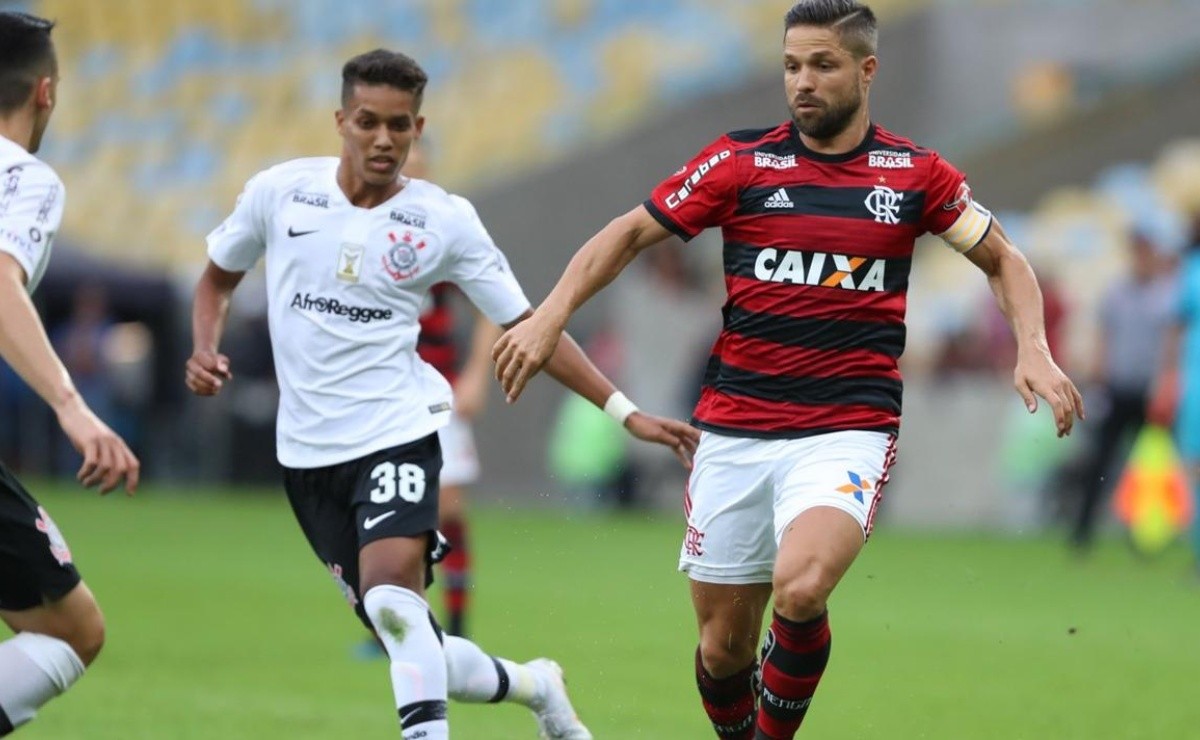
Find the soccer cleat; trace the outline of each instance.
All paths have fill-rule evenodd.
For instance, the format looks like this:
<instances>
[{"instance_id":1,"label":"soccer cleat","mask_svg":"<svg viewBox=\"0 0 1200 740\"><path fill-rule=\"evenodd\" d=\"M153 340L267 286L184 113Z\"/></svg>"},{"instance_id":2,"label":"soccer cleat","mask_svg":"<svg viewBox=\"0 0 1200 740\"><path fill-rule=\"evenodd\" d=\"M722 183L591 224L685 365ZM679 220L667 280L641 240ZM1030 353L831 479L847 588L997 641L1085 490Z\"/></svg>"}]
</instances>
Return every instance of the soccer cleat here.
<instances>
[{"instance_id":1,"label":"soccer cleat","mask_svg":"<svg viewBox=\"0 0 1200 740\"><path fill-rule=\"evenodd\" d=\"M541 658L529 662L523 665L537 676L539 684L538 696L530 703L530 707L535 713L540 730L539 737L545 740L592 740L593 736L579 719L569 700L563 678L562 668L552 660Z\"/></svg>"}]
</instances>

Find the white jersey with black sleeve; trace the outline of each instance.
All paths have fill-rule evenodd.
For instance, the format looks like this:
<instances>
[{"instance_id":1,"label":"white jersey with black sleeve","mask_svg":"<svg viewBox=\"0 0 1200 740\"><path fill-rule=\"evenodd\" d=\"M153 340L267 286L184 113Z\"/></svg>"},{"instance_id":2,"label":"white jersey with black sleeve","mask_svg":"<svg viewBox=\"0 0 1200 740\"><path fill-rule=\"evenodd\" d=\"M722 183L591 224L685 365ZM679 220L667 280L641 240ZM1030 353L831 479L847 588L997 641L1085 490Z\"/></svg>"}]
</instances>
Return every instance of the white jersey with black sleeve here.
<instances>
[{"instance_id":1,"label":"white jersey with black sleeve","mask_svg":"<svg viewBox=\"0 0 1200 740\"><path fill-rule=\"evenodd\" d=\"M281 395L277 427L277 454L282 465L292 468L314 468L345 462L429 435L449 421L452 395L446 379L416 355L420 309L432 284L453 281L492 322L505 325L531 308L501 251L496 247L470 202L426 181L414 179L388 201L370 210L351 205L336 181L338 158L310 158L290 161L259 173L248 182L232 214L207 237L209 259L226 271L247 271L265 256L270 332Z\"/></svg>"},{"instance_id":2,"label":"white jersey with black sleeve","mask_svg":"<svg viewBox=\"0 0 1200 740\"><path fill-rule=\"evenodd\" d=\"M31 295L45 274L54 236L59 228L63 214L65 191L63 184L53 169L11 140L0 136L0 252L11 255L24 270L27 290Z\"/></svg>"}]
</instances>

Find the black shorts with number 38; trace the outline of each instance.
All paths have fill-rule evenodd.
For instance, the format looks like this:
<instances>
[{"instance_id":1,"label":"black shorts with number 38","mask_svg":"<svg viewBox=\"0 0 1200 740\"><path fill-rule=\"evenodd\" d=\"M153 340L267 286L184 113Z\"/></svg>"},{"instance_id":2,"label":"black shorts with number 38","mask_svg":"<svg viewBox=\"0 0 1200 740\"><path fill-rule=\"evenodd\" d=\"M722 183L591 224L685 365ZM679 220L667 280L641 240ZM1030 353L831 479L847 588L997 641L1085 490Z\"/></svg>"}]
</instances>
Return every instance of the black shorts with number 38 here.
<instances>
[{"instance_id":1,"label":"black shorts with number 38","mask_svg":"<svg viewBox=\"0 0 1200 740\"><path fill-rule=\"evenodd\" d=\"M0 463L0 610L21 611L56 601L66 595L80 583L80 575L73 563L69 547L51 518L4 465Z\"/></svg>"},{"instance_id":2,"label":"black shorts with number 38","mask_svg":"<svg viewBox=\"0 0 1200 740\"><path fill-rule=\"evenodd\" d=\"M360 550L373 541L393 537L428 537L427 563L430 567L445 556L447 548L444 540L437 531L439 484L442 456L438 436L434 433L416 441L375 452L354 460L319 468L284 468L285 490L294 513L312 549L327 568L362 621L370 628L370 623L363 609L358 559ZM432 583L432 570L427 569L427 583Z\"/></svg>"}]
</instances>

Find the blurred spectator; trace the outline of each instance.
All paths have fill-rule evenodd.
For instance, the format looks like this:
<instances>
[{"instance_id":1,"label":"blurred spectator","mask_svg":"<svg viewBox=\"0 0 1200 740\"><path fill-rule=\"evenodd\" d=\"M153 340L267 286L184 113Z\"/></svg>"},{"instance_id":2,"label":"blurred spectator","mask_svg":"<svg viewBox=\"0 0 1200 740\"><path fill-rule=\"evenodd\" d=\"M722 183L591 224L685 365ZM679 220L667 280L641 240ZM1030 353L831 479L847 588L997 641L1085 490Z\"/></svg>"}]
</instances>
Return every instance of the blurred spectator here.
<instances>
[{"instance_id":1,"label":"blurred spectator","mask_svg":"<svg viewBox=\"0 0 1200 740\"><path fill-rule=\"evenodd\" d=\"M1165 262L1157 246L1147 234L1135 232L1130 235L1128 271L1108 285L1099 307L1099 330L1092 380L1103 397L1099 403L1093 401L1091 407L1096 415L1089 426L1096 431L1079 469L1078 504L1072 519L1071 543L1078 548L1086 548L1092 543L1102 500L1109 489L1107 473L1127 456L1130 441L1145 422L1148 398L1158 367L1165 334L1170 324L1174 300L1172 277L1163 270Z\"/></svg>"},{"instance_id":2,"label":"blurred spectator","mask_svg":"<svg viewBox=\"0 0 1200 740\"><path fill-rule=\"evenodd\" d=\"M112 420L115 415L115 393L105 347L114 326L107 293L102 284L93 281L80 283L73 295L71 313L51 334L51 341L85 402L99 418ZM72 475L79 469L82 459L65 435L59 435L54 462L54 471L61 475Z\"/></svg>"}]
</instances>

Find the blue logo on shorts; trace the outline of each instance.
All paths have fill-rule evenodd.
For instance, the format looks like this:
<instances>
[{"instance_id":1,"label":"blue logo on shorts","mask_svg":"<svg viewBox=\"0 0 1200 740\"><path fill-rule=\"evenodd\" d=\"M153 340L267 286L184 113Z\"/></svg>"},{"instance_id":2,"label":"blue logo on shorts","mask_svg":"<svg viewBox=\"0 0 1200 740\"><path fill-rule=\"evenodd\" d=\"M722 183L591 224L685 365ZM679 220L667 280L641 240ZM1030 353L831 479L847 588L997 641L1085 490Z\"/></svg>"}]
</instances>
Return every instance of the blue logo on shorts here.
<instances>
[{"instance_id":1,"label":"blue logo on shorts","mask_svg":"<svg viewBox=\"0 0 1200 740\"><path fill-rule=\"evenodd\" d=\"M853 471L846 471L850 482L848 484L838 487L836 491L846 494L853 495L858 502L865 504L865 494L871 494L875 491L870 481L861 477Z\"/></svg>"}]
</instances>

